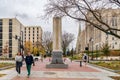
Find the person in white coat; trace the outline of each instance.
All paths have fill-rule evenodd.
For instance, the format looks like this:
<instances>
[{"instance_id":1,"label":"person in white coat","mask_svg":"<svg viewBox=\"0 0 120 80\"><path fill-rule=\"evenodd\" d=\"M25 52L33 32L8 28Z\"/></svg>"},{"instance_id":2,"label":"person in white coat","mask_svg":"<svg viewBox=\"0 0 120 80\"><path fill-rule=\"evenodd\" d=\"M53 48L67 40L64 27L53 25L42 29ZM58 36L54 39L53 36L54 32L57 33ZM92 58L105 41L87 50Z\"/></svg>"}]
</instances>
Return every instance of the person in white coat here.
<instances>
[{"instance_id":1,"label":"person in white coat","mask_svg":"<svg viewBox=\"0 0 120 80\"><path fill-rule=\"evenodd\" d=\"M15 57L16 65L16 70L18 74L19 76L21 72L22 62L22 56L20 52L19 51Z\"/></svg>"}]
</instances>

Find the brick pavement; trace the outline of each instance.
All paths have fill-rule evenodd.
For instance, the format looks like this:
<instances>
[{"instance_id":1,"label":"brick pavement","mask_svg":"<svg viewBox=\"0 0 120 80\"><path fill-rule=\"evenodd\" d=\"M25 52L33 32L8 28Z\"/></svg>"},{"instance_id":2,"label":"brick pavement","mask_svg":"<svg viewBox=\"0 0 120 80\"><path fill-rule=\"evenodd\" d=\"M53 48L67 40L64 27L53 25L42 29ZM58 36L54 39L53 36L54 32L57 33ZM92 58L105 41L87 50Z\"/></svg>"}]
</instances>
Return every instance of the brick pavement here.
<instances>
[{"instance_id":1,"label":"brick pavement","mask_svg":"<svg viewBox=\"0 0 120 80\"><path fill-rule=\"evenodd\" d=\"M97 70L89 67L87 65L86 68L83 64L83 67L81 67L79 66L79 62L73 62L67 61L64 63L69 64L68 69L49 69L45 68L47 63L48 65L49 63L48 59L46 59L42 62L40 61L36 61L35 64L37 66L32 67L32 70L35 71L76 71L80 72L78 71L83 72L101 72ZM22 70L26 70L26 66L24 66L23 65Z\"/></svg>"},{"instance_id":2,"label":"brick pavement","mask_svg":"<svg viewBox=\"0 0 120 80\"><path fill-rule=\"evenodd\" d=\"M15 69L11 70L12 71L7 71L8 75L7 76L0 79L1 80L114 80L112 79L107 76L112 76L116 75L118 76L117 74L107 71L93 67L89 65L88 66L84 66L84 64L81 68L79 65L79 62L71 62L68 60L64 63L67 63L69 65L68 69L47 69L45 68L47 63L48 65L49 63L48 59L46 59L42 62L40 61L36 61L35 66L32 66L32 70L30 78L27 78L27 74L26 67L27 66L23 65L22 70L20 77L16 75L18 74L16 73ZM9 78L9 79L7 78L8 76Z\"/></svg>"},{"instance_id":3,"label":"brick pavement","mask_svg":"<svg viewBox=\"0 0 120 80\"><path fill-rule=\"evenodd\" d=\"M83 67L80 67L78 62L75 62L65 61L66 64L70 64L69 65L68 69L54 69L56 68L52 69L48 69L44 67L46 67L46 63L49 64L49 60L47 59L45 59L42 63L40 60L35 62L35 66L32 66L32 71L46 71L47 72L52 71L56 71L60 72L58 71L65 72L73 72L71 71L78 72L101 72L97 70L86 66L86 68L83 64ZM63 78L65 77L61 78L47 78L43 76L44 77L36 77L38 76L34 77L30 77L29 79L25 76L21 76L21 77L16 76L16 77L11 80L24 80L24 79L31 80L98 80L100 79L90 78L91 79L85 78ZM23 66L22 69L22 71L26 71L26 66ZM52 76L51 73L50 76ZM63 75L65 74L60 74Z\"/></svg>"}]
</instances>

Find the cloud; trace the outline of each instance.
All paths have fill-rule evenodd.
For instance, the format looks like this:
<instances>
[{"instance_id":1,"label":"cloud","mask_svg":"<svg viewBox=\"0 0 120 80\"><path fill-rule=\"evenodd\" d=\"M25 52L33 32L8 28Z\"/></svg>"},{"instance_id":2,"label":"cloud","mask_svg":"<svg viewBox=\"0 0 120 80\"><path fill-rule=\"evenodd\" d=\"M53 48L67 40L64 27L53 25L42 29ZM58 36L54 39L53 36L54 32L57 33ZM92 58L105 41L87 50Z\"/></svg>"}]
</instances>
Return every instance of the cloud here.
<instances>
[{"instance_id":1,"label":"cloud","mask_svg":"<svg viewBox=\"0 0 120 80\"><path fill-rule=\"evenodd\" d=\"M25 13L17 13L16 11L15 16L17 17L18 16L22 18L29 18L29 16Z\"/></svg>"},{"instance_id":2,"label":"cloud","mask_svg":"<svg viewBox=\"0 0 120 80\"><path fill-rule=\"evenodd\" d=\"M39 26L38 25L42 27L43 31L51 31L52 33L52 17L49 21L49 22L44 21L43 18L37 16L43 15L44 13L45 4L47 3L47 0L0 0L0 18L4 18L5 16L5 18L18 17L16 18L20 20L20 22L24 23L22 24L26 26L29 25L34 25L37 26L35 25ZM78 24L73 20L69 18L64 18L62 22L63 23L62 26L63 31L69 32L75 34L75 37L77 37L78 31Z\"/></svg>"}]
</instances>

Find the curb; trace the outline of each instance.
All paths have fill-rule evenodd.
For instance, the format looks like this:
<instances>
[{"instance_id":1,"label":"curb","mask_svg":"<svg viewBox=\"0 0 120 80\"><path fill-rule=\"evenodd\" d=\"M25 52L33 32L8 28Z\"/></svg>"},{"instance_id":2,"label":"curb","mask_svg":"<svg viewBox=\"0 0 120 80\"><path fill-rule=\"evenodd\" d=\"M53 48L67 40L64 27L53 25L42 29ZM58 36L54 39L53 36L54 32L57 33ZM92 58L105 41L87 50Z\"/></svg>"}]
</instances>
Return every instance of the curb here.
<instances>
[{"instance_id":1,"label":"curb","mask_svg":"<svg viewBox=\"0 0 120 80\"><path fill-rule=\"evenodd\" d=\"M114 70L107 68L100 66L88 63L89 65L100 68L111 72L120 72L120 70Z\"/></svg>"},{"instance_id":2,"label":"curb","mask_svg":"<svg viewBox=\"0 0 120 80\"><path fill-rule=\"evenodd\" d=\"M0 68L0 72L2 70L4 70L15 67L16 66L6 66L8 67Z\"/></svg>"}]
</instances>

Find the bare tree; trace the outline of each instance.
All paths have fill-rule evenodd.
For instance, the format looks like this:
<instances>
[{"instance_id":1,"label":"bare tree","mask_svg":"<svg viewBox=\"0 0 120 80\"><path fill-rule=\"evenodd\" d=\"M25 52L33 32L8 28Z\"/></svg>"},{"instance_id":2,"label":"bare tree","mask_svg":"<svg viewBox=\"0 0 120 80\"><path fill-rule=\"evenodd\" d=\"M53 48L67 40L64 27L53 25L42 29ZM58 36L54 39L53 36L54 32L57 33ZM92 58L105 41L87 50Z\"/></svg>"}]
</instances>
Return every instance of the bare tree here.
<instances>
[{"instance_id":1,"label":"bare tree","mask_svg":"<svg viewBox=\"0 0 120 80\"><path fill-rule=\"evenodd\" d=\"M49 1L45 10L46 14L45 16L48 17L54 16L58 16L62 17L64 16L68 16L74 19L79 21L83 21L104 32L104 33L112 35L118 38L120 38L120 35L116 33L114 33L120 31L120 29L114 27L107 23L106 22L103 18L106 17L101 14L105 12L102 11L106 11L103 9L108 8L109 8L109 4L108 3L114 2L114 4L118 4L118 6L120 1L118 0L49 0ZM120 15L120 13L116 14L119 15ZM92 17L93 19L90 18ZM89 15L91 16L88 16Z\"/></svg>"},{"instance_id":2,"label":"bare tree","mask_svg":"<svg viewBox=\"0 0 120 80\"><path fill-rule=\"evenodd\" d=\"M72 41L75 39L74 34L70 33L64 32L62 36L62 43L63 55L65 55L67 49Z\"/></svg>"},{"instance_id":3,"label":"bare tree","mask_svg":"<svg viewBox=\"0 0 120 80\"><path fill-rule=\"evenodd\" d=\"M47 52L51 53L52 51L52 33L47 31L45 32L44 32L42 40L42 43Z\"/></svg>"},{"instance_id":4,"label":"bare tree","mask_svg":"<svg viewBox=\"0 0 120 80\"><path fill-rule=\"evenodd\" d=\"M120 0L109 0L111 4L112 3L115 4L120 7Z\"/></svg>"}]
</instances>

